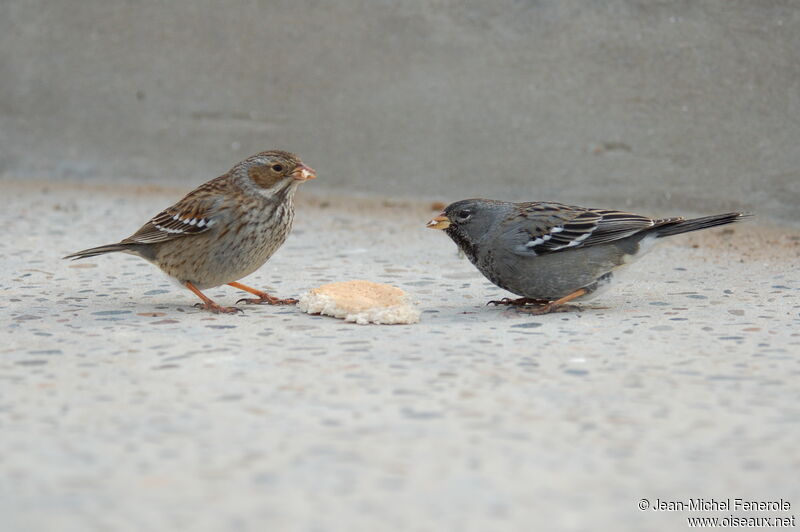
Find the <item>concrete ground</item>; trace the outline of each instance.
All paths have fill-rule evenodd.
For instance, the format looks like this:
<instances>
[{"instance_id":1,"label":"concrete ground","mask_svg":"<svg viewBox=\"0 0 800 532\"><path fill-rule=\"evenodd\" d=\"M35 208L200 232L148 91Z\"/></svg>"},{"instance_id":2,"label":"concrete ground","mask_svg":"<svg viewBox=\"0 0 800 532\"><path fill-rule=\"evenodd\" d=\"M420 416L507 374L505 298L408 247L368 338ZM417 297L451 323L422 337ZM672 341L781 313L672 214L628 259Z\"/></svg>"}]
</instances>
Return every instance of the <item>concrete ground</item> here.
<instances>
[{"instance_id":1,"label":"concrete ground","mask_svg":"<svg viewBox=\"0 0 800 532\"><path fill-rule=\"evenodd\" d=\"M122 254L69 263L60 259L66 253L124 238L186 190L8 182L0 183L6 199L0 218L5 236L0 242L0 324L0 510L3 531L149 531L603 530L683 530L690 515L790 517L800 505L800 389L797 384L800 369L800 230L770 226L758 218L735 226L670 239L631 268L625 280L579 312L536 316L485 306L485 301L509 295L483 279L444 234L423 228L434 212L431 205L374 200L312 197L310 187L300 193L295 229L284 247L248 281L285 298L332 280L365 279L393 284L407 290L423 311L421 323L409 326L360 326L283 307L246 307L244 315L212 315L196 310L194 295L169 283L151 264ZM640 501L702 499L789 500L791 510L759 513L640 511ZM208 291L219 303L230 304L243 295L227 287Z\"/></svg>"}]
</instances>

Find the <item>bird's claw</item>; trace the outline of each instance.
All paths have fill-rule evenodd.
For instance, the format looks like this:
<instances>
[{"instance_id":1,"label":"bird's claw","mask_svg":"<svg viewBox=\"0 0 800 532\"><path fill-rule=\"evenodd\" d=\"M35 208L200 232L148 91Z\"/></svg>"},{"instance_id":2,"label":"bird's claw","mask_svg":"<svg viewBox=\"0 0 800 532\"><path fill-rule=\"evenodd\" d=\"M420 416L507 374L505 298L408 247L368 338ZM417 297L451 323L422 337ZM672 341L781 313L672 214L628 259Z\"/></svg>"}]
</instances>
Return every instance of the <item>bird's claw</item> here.
<instances>
[{"instance_id":1,"label":"bird's claw","mask_svg":"<svg viewBox=\"0 0 800 532\"><path fill-rule=\"evenodd\" d=\"M518 308L518 312L522 312L534 315L541 315L560 312L576 312L581 310L581 307L577 305L570 305L566 304L556 305L548 304L536 307Z\"/></svg>"},{"instance_id":2,"label":"bird's claw","mask_svg":"<svg viewBox=\"0 0 800 532\"><path fill-rule=\"evenodd\" d=\"M298 303L298 300L290 298L288 299L282 299L270 296L265 294L264 296L257 298L244 298L237 301L237 304L241 303L250 304L258 304L281 305L293 305Z\"/></svg>"},{"instance_id":3,"label":"bird's claw","mask_svg":"<svg viewBox=\"0 0 800 532\"><path fill-rule=\"evenodd\" d=\"M235 307L226 307L219 305L215 303L197 303L193 306L202 310L206 310L215 314L234 314L238 312L245 313L242 309Z\"/></svg>"}]
</instances>

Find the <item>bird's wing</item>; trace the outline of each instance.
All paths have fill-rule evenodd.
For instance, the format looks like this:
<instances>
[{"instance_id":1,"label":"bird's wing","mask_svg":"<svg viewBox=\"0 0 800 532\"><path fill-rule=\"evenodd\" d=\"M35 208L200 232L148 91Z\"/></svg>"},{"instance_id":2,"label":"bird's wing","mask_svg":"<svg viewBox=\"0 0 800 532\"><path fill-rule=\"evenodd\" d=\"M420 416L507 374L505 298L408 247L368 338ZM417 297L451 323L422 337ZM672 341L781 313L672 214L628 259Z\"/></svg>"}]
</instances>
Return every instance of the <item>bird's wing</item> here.
<instances>
[{"instance_id":1,"label":"bird's wing","mask_svg":"<svg viewBox=\"0 0 800 532\"><path fill-rule=\"evenodd\" d=\"M159 213L144 225L134 234L122 241L122 243L145 244L161 243L179 238L196 235L206 232L215 225L220 209L220 197L228 185L222 176L206 183L195 189L178 202Z\"/></svg>"},{"instance_id":2,"label":"bird's wing","mask_svg":"<svg viewBox=\"0 0 800 532\"><path fill-rule=\"evenodd\" d=\"M656 220L643 216L621 211L585 208L552 203L522 203L522 212L505 236L512 244L513 251L521 255L540 255L580 247L587 247L612 242L664 223L674 221L675 219Z\"/></svg>"}]
</instances>

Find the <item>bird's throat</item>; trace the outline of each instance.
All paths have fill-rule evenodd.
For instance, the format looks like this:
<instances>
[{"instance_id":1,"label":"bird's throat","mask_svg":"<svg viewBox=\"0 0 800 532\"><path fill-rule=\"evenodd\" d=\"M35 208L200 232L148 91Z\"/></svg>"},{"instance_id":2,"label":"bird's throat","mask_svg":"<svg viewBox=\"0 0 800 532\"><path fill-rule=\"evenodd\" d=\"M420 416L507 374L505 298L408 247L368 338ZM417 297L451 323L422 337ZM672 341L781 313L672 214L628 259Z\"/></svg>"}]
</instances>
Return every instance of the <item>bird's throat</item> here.
<instances>
[{"instance_id":1,"label":"bird's throat","mask_svg":"<svg viewBox=\"0 0 800 532\"><path fill-rule=\"evenodd\" d=\"M458 231L452 227L444 230L448 235L464 253L468 257L470 261L474 263L477 256L477 246L468 239L466 238Z\"/></svg>"}]
</instances>

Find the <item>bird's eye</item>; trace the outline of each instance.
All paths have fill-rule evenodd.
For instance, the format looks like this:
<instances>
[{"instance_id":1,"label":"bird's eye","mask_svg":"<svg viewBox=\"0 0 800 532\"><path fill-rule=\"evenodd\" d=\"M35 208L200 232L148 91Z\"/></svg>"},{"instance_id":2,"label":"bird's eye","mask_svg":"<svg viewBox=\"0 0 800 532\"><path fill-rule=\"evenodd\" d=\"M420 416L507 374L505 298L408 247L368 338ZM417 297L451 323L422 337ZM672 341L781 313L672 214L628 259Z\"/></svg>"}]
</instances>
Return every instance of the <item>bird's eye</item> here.
<instances>
[{"instance_id":1,"label":"bird's eye","mask_svg":"<svg viewBox=\"0 0 800 532\"><path fill-rule=\"evenodd\" d=\"M468 220L471 217L472 213L470 210L464 209L457 212L456 217L459 221L463 222Z\"/></svg>"},{"instance_id":2,"label":"bird's eye","mask_svg":"<svg viewBox=\"0 0 800 532\"><path fill-rule=\"evenodd\" d=\"M283 171L284 167L280 164L275 164L271 167L273 171L279 173Z\"/></svg>"}]
</instances>

